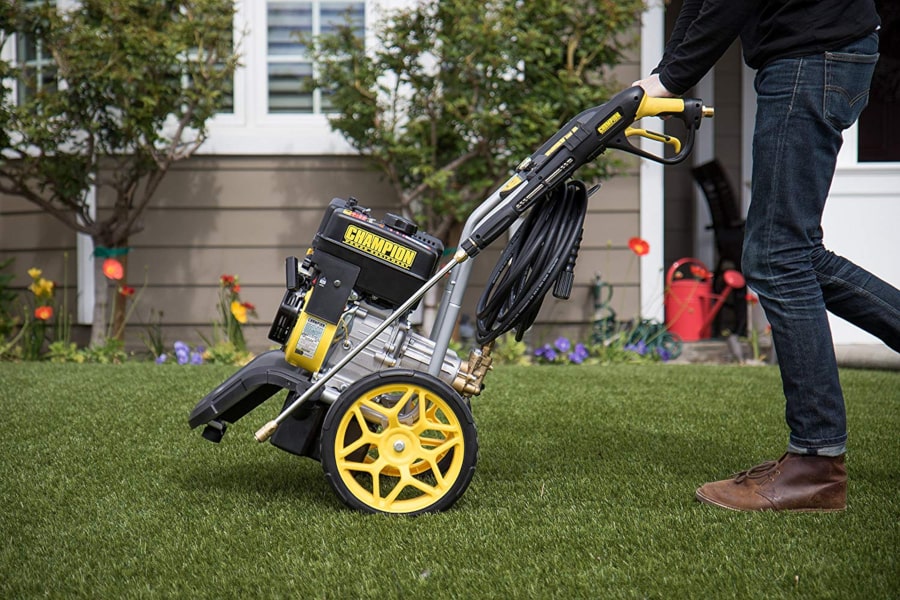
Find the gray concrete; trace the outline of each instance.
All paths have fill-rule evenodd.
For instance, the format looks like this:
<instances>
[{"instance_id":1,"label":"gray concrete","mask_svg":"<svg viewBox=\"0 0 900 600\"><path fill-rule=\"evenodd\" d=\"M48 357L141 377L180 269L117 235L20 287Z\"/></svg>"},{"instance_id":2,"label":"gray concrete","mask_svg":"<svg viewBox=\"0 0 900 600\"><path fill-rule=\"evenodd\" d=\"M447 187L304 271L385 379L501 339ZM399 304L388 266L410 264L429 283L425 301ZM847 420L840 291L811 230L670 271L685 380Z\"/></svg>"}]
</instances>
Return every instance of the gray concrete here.
<instances>
[{"instance_id":1,"label":"gray concrete","mask_svg":"<svg viewBox=\"0 0 900 600\"><path fill-rule=\"evenodd\" d=\"M745 341L712 339L683 344L681 356L671 362L675 364L773 364L771 349L763 339L759 350L762 361L755 361L749 344ZM883 344L858 344L854 345L839 345L834 348L839 367L890 370L900 370L900 355Z\"/></svg>"},{"instance_id":2,"label":"gray concrete","mask_svg":"<svg viewBox=\"0 0 900 600\"><path fill-rule=\"evenodd\" d=\"M894 370L900 370L900 353L895 352L883 344L858 344L854 345L839 345L835 347L835 351L839 366L850 368L860 368Z\"/></svg>"}]
</instances>

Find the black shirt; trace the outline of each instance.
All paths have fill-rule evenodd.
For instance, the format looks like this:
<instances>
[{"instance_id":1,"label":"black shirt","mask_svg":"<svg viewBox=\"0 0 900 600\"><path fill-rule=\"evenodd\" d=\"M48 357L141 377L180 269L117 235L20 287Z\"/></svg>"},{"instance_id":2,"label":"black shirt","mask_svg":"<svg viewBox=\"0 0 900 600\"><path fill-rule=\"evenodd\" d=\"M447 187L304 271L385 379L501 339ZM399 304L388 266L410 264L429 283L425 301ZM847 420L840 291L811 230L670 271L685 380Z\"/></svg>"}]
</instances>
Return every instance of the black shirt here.
<instances>
[{"instance_id":1,"label":"black shirt","mask_svg":"<svg viewBox=\"0 0 900 600\"><path fill-rule=\"evenodd\" d=\"M685 0L671 37L665 48L664 57L654 72L659 72L661 83L672 93L682 94L695 85L712 67L737 37L741 38L745 61L750 67L758 69L774 59L809 55L837 49L876 30L881 23L872 0Z\"/></svg>"}]
</instances>

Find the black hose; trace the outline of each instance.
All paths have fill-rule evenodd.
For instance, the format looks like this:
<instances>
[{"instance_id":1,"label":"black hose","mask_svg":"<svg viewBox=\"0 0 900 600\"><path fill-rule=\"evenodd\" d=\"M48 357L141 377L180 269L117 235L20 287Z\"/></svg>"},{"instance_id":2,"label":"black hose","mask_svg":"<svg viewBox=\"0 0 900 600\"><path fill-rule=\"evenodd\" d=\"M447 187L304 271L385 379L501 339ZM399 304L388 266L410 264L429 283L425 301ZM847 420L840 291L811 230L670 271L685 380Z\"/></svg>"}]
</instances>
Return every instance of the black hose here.
<instances>
[{"instance_id":1,"label":"black hose","mask_svg":"<svg viewBox=\"0 0 900 600\"><path fill-rule=\"evenodd\" d=\"M546 293L566 267L573 252L577 253L586 212L588 195L584 184L579 181L570 181L551 190L533 207L502 253L489 278L486 289L479 300L476 312L477 342L484 345L516 327L516 340L520 340L536 318Z\"/></svg>"}]
</instances>

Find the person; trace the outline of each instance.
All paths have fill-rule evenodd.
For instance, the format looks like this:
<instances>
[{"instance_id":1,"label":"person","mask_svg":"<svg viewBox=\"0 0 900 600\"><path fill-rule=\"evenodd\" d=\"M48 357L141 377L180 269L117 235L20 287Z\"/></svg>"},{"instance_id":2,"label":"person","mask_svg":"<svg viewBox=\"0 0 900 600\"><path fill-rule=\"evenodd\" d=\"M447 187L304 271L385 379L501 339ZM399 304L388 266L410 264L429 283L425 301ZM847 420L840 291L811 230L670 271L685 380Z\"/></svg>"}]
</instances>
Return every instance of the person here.
<instances>
[{"instance_id":1,"label":"person","mask_svg":"<svg viewBox=\"0 0 900 600\"><path fill-rule=\"evenodd\" d=\"M854 123L867 103L872 74L877 61L880 20L873 0L685 0L659 66L647 77L635 83L652 96L680 96L699 81L737 37L741 39L745 62L756 71L757 112L753 138L751 200L746 222L742 269L750 287L756 292L771 326L786 401L785 416L790 433L787 450L779 460L762 463L730 478L702 485L695 493L698 501L733 510L837 511L846 509L847 474L845 460L847 433L845 408L826 309L882 339L891 349L900 352L900 290L824 247L821 220L842 142L842 131Z\"/></svg>"}]
</instances>

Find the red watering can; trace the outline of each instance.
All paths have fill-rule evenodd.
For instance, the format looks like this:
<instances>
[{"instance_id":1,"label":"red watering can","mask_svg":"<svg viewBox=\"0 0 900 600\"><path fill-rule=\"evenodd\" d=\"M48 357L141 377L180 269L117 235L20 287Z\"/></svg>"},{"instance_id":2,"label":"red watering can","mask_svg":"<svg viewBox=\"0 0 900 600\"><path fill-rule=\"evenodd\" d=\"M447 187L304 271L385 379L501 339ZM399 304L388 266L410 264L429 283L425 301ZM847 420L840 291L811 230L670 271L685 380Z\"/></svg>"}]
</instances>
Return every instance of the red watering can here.
<instances>
[{"instance_id":1,"label":"red watering can","mask_svg":"<svg viewBox=\"0 0 900 600\"><path fill-rule=\"evenodd\" d=\"M714 294L712 288L713 275L702 262L694 258L682 258L671 265L666 276L665 307L666 325L670 332L679 336L685 342L695 341L711 337L711 324L732 290L745 287L745 280L741 273L735 270L726 270L723 275L725 287L721 294Z\"/></svg>"}]
</instances>

